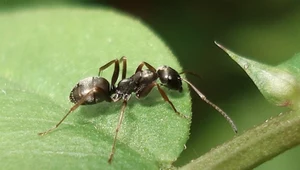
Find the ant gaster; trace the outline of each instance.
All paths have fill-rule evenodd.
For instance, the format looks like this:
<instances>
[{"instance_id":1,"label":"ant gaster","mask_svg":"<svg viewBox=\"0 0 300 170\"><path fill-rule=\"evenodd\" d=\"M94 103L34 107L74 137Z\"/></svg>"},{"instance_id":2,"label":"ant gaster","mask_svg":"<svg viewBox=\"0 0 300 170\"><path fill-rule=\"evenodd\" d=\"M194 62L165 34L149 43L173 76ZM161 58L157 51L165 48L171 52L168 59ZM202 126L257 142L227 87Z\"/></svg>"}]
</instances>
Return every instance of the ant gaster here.
<instances>
[{"instance_id":1,"label":"ant gaster","mask_svg":"<svg viewBox=\"0 0 300 170\"><path fill-rule=\"evenodd\" d=\"M97 77L90 77L80 80L72 90L69 97L71 102L75 104L59 122L52 128L38 135L44 135L54 130L64 121L67 116L81 105L89 105L98 103L103 101L112 102L116 102L120 100L123 100L121 111L116 129L112 147L108 162L111 163L115 152L117 136L124 117L124 112L128 101L134 92L137 98L141 98L146 96L151 92L152 88L156 86L163 99L168 102L174 111L180 116L185 118L187 117L179 113L164 91L160 86L164 86L170 89L182 92L182 81L186 82L199 96L203 100L214 108L223 115L232 127L235 133L237 133L237 129L234 123L226 113L217 106L211 102L192 84L187 80L181 77L177 71L167 66L162 66L156 69L146 62L142 62L137 68L134 75L126 79L127 61L126 57L122 57L120 60L116 59L111 61L99 68L99 72ZM111 84L104 78L100 76L101 72L112 65L114 63L114 69ZM120 62L123 62L122 77L117 86L115 86L117 80L119 76ZM144 65L147 69L143 70ZM160 83L156 82L159 78Z\"/></svg>"}]
</instances>

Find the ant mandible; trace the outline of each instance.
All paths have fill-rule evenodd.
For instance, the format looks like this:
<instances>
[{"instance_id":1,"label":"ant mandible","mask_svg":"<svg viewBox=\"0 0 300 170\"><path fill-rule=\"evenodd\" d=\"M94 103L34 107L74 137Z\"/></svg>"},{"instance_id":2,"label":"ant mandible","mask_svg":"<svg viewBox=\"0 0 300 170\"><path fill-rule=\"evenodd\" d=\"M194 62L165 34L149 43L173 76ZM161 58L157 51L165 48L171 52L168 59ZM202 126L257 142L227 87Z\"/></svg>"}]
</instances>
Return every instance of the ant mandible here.
<instances>
[{"instance_id":1,"label":"ant mandible","mask_svg":"<svg viewBox=\"0 0 300 170\"><path fill-rule=\"evenodd\" d=\"M121 126L124 116L124 112L128 101L134 92L137 98L141 98L147 96L155 85L163 99L170 104L175 113L182 117L186 118L185 116L179 113L164 91L161 86L167 87L169 89L182 92L182 81L186 82L199 96L203 100L219 112L228 121L235 133L237 133L237 128L229 116L217 106L211 102L190 82L179 75L185 72L180 73L168 66L162 66L156 69L146 62L142 62L137 68L134 75L126 79L127 65L127 60L124 55L120 60L116 59L111 61L99 68L99 72L97 77L90 77L80 80L72 90L69 97L71 102L74 104L63 118L52 128L38 135L44 135L56 129L65 119L69 114L77 109L81 105L92 105L103 101L112 102L116 102L120 100L123 100L121 111L116 129L112 147L108 162L111 163L115 152L117 136ZM114 64L114 69L111 84L104 78L100 76L102 71L108 68L108 67ZM123 62L122 78L116 87L115 84L119 76L120 62ZM146 66L146 70L141 69ZM156 82L159 78L160 83Z\"/></svg>"}]
</instances>

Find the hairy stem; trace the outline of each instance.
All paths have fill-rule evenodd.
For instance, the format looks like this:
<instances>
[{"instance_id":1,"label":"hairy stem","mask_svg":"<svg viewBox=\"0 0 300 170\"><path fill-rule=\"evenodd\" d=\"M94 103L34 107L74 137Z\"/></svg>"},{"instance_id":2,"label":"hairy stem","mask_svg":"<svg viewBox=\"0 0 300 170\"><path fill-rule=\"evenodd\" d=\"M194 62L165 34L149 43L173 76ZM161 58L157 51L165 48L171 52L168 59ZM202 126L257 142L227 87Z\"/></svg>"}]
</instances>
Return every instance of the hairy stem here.
<instances>
[{"instance_id":1,"label":"hairy stem","mask_svg":"<svg viewBox=\"0 0 300 170\"><path fill-rule=\"evenodd\" d=\"M241 135L236 137L232 140L214 149L202 156L192 161L188 164L178 169L184 170L189 169L187 170L198 169L252 169L263 163L288 150L300 144L300 111L290 111L290 112L281 114L264 122L264 123L254 128L247 131Z\"/></svg>"}]
</instances>

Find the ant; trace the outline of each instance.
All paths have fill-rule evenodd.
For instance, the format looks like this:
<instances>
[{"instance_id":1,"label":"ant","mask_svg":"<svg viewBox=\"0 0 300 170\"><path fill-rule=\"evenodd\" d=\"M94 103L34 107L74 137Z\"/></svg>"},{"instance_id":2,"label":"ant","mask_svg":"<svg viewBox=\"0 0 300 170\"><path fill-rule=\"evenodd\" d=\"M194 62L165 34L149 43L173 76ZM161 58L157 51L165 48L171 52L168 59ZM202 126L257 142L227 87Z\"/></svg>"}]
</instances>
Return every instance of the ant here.
<instances>
[{"instance_id":1,"label":"ant","mask_svg":"<svg viewBox=\"0 0 300 170\"><path fill-rule=\"evenodd\" d=\"M162 66L156 69L146 62L141 62L138 66L134 74L130 77L126 79L127 60L124 55L120 60L116 59L111 61L99 68L99 72L97 77L88 77L79 81L75 87L72 90L69 97L71 102L74 104L63 118L52 128L44 132L38 133L40 136L47 134L57 128L71 112L75 111L80 105L92 105L103 101L112 102L116 102L120 100L123 100L121 111L116 129L112 147L108 162L111 163L115 152L117 136L124 118L124 112L128 101L131 97L132 93L135 93L136 97L139 98L146 97L150 92L156 86L163 99L170 104L175 113L182 117L186 118L177 111L175 107L161 87L162 86L166 87L169 89L182 92L182 81L186 82L199 96L203 100L219 112L228 121L235 133L237 133L237 127L227 114L217 106L208 100L194 85L184 78L180 77L180 73L168 66ZM105 78L100 76L103 70L104 70L111 66L114 63L114 69L110 84ZM117 80L119 76L120 62L123 62L122 77L117 86L115 86ZM144 65L147 69L143 70ZM159 78L160 83L156 82ZM186 73L192 73L190 72L184 72Z\"/></svg>"}]
</instances>

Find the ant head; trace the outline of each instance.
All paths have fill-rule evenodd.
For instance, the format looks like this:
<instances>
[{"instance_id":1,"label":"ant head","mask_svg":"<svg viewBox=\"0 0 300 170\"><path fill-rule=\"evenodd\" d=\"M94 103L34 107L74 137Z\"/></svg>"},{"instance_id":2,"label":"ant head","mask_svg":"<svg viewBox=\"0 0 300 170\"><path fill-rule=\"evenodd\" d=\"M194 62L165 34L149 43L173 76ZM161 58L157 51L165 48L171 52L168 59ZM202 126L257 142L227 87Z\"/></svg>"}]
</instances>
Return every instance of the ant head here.
<instances>
[{"instance_id":1,"label":"ant head","mask_svg":"<svg viewBox=\"0 0 300 170\"><path fill-rule=\"evenodd\" d=\"M180 91L178 92L182 92L182 81L180 76L178 72L172 68L168 66L162 66L158 68L157 71L158 76L163 86L164 86L170 89Z\"/></svg>"}]
</instances>

